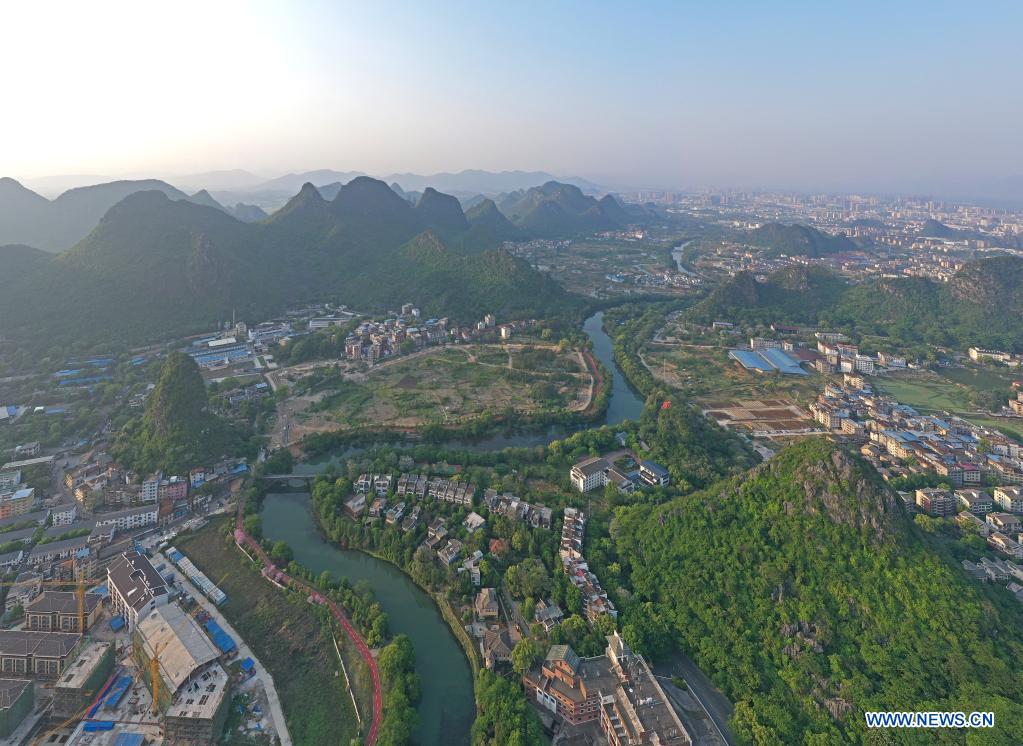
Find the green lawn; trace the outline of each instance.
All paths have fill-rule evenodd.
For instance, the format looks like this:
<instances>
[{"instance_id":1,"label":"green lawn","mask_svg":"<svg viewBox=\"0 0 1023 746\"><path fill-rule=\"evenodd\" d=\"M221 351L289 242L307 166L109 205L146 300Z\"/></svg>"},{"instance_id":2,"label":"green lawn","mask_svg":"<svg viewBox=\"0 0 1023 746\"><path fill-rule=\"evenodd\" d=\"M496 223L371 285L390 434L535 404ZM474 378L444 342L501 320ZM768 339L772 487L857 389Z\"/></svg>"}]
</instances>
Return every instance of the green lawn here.
<instances>
[{"instance_id":1,"label":"green lawn","mask_svg":"<svg viewBox=\"0 0 1023 746\"><path fill-rule=\"evenodd\" d=\"M229 596L220 610L273 676L293 741L296 745L322 746L346 744L359 735L358 724L331 639L325 632L316 609L292 594L287 594L267 582L224 533L225 518L214 521L192 536L178 541L176 545Z\"/></svg>"},{"instance_id":2,"label":"green lawn","mask_svg":"<svg viewBox=\"0 0 1023 746\"><path fill-rule=\"evenodd\" d=\"M875 384L879 390L894 397L900 402L925 411L943 410L950 411L958 411L968 409L969 403L964 393L957 384L940 378L931 374L922 374L910 377L906 376L873 379Z\"/></svg>"}]
</instances>

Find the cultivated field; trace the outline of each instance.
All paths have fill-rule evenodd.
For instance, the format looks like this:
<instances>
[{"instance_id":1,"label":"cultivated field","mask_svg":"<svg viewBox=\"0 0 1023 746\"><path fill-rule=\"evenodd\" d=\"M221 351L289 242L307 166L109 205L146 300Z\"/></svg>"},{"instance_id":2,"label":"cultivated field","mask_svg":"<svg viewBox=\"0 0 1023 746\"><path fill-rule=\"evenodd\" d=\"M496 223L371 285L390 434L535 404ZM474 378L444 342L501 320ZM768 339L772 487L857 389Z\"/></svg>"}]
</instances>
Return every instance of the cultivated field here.
<instances>
[{"instance_id":1,"label":"cultivated field","mask_svg":"<svg viewBox=\"0 0 1023 746\"><path fill-rule=\"evenodd\" d=\"M704 414L726 427L746 430L755 435L768 435L774 433L784 433L788 434L812 430L813 424L810 414L790 401L779 399L766 399L758 400L737 399L733 400L719 400L704 402Z\"/></svg>"}]
</instances>

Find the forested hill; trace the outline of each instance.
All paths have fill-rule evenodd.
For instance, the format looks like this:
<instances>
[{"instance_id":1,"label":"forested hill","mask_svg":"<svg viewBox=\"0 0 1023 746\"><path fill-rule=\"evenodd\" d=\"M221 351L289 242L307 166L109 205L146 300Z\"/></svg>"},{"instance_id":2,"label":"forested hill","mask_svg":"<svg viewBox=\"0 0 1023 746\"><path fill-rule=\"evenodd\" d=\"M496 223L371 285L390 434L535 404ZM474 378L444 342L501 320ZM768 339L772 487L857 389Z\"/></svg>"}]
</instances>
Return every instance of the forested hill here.
<instances>
[{"instance_id":1,"label":"forested hill","mask_svg":"<svg viewBox=\"0 0 1023 746\"><path fill-rule=\"evenodd\" d=\"M930 548L891 490L860 460L821 438L789 447L750 474L649 510L647 505L620 509L611 529L616 552L636 602L651 602L645 614L626 616L625 634L646 652L664 652L665 635L681 646L735 703L734 728L742 740L759 744L869 743L862 712L872 710L994 711L997 728L984 743L1017 743L1023 724L1023 609L1003 591L981 586ZM928 743L963 743L962 731L930 731ZM885 743L917 743L901 733L889 732Z\"/></svg>"},{"instance_id":2,"label":"forested hill","mask_svg":"<svg viewBox=\"0 0 1023 746\"><path fill-rule=\"evenodd\" d=\"M490 312L529 318L567 312L582 304L543 274L501 252L500 223L491 217L488 227L469 223L455 199L431 190L416 208L381 182L361 176L343 187L330 202L309 184L267 222L246 224L213 207L172 200L158 192L136 192L113 207L88 237L69 251L49 260L21 249L0 252L0 269L7 269L8 292L0 296L0 316L8 323L7 331L53 343L113 340L128 344L204 329L235 314L253 322L283 311L287 304L319 299L341 300L361 310L385 311L408 301L462 323L473 322ZM414 238L429 236L427 252Z\"/></svg>"},{"instance_id":3,"label":"forested hill","mask_svg":"<svg viewBox=\"0 0 1023 746\"><path fill-rule=\"evenodd\" d=\"M738 273L715 288L688 313L690 318L703 324L718 320L812 324L820 323L881 337L890 337L898 343L955 346L964 349L972 345L1023 351L1023 324L1018 323L1023 310L1023 258L1000 256L971 261L946 284L923 278L894 278L849 285L825 269L814 267L787 267L760 281L748 273Z\"/></svg>"},{"instance_id":4,"label":"forested hill","mask_svg":"<svg viewBox=\"0 0 1023 746\"><path fill-rule=\"evenodd\" d=\"M831 235L801 224L788 225L779 223L767 223L747 234L746 241L751 245L767 247L769 255L780 255L818 257L825 256L829 254L853 251L858 248L854 242L843 234Z\"/></svg>"}]
</instances>

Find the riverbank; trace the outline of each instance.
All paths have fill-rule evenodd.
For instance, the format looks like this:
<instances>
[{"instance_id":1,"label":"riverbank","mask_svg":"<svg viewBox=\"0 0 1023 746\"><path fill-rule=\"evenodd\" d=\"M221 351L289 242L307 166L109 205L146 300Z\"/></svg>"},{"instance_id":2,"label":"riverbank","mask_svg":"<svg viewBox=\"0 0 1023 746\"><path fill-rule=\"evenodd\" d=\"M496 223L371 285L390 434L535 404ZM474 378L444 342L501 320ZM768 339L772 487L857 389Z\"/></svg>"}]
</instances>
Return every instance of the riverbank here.
<instances>
[{"instance_id":1,"label":"riverbank","mask_svg":"<svg viewBox=\"0 0 1023 746\"><path fill-rule=\"evenodd\" d=\"M213 520L204 528L178 542L178 547L203 571L215 578L229 598L219 609L273 677L283 709L288 729L295 743L328 746L347 742L359 735L358 721L349 695L333 661L333 644L314 608L302 600L274 588L234 545L227 533L231 519ZM323 650L330 650L331 656L324 655Z\"/></svg>"},{"instance_id":2,"label":"riverbank","mask_svg":"<svg viewBox=\"0 0 1023 746\"><path fill-rule=\"evenodd\" d=\"M263 533L270 541L286 541L291 548L297 563L315 573L328 572L333 576L346 578L354 586L363 581L372 587L377 601L388 616L391 634L406 634L412 642L416 658L415 668L423 683L415 741L424 746L447 744L468 744L476 712L473 685L479 664L474 645L465 633L446 600L425 592L400 566L381 555L357 548L343 549L326 537L316 516L308 493L269 493L263 498L262 517Z\"/></svg>"}]
</instances>

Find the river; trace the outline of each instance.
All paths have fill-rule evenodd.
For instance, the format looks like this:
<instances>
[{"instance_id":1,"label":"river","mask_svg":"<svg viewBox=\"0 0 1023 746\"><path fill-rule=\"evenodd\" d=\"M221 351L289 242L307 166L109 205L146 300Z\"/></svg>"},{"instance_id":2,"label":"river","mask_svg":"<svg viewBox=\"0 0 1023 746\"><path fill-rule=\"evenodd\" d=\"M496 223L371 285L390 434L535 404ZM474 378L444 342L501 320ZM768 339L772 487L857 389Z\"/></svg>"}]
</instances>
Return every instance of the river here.
<instances>
[{"instance_id":1,"label":"river","mask_svg":"<svg viewBox=\"0 0 1023 746\"><path fill-rule=\"evenodd\" d=\"M612 374L612 391L605 419L606 424L614 425L628 419L638 419L644 407L644 401L630 385L614 360L612 339L603 331L603 312L597 312L584 321L584 330L592 342L594 355Z\"/></svg>"},{"instance_id":2,"label":"river","mask_svg":"<svg viewBox=\"0 0 1023 746\"><path fill-rule=\"evenodd\" d=\"M468 744L475 711L472 674L464 652L431 598L421 590L400 570L391 564L361 552L342 550L323 539L313 517L308 493L276 493L265 496L262 512L263 532L272 541L284 540L291 546L297 562L317 574L325 570L338 577L345 577L353 584L365 579L372 587L377 599L388 615L391 631L408 635L415 649L417 670L422 680L422 698L418 707L419 721L414 734L416 743L425 746L444 744Z\"/></svg>"}]
</instances>

